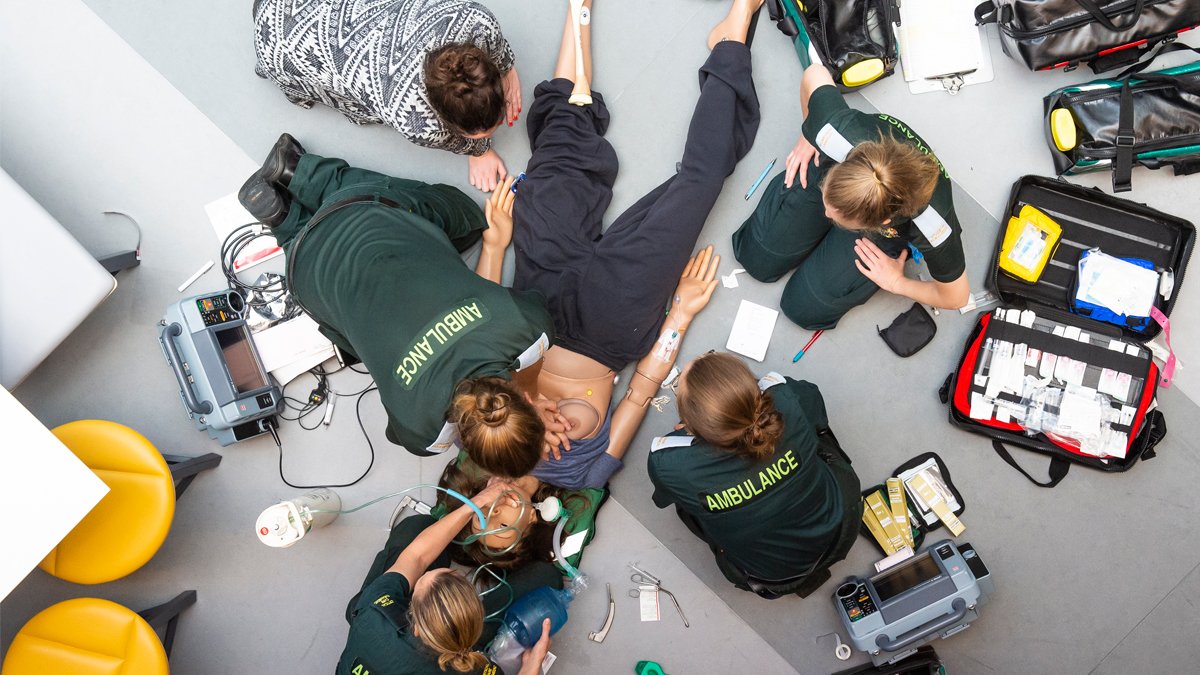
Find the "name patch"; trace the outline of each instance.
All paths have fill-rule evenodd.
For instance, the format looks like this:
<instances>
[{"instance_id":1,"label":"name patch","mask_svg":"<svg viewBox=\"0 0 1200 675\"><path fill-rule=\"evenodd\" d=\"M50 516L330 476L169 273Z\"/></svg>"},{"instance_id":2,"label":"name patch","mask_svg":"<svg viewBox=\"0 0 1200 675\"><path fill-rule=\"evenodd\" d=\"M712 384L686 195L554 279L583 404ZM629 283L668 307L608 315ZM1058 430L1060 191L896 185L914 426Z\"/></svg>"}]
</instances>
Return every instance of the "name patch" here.
<instances>
[{"instance_id":1,"label":"name patch","mask_svg":"<svg viewBox=\"0 0 1200 675\"><path fill-rule=\"evenodd\" d=\"M700 493L699 498L709 513L717 513L726 512L750 503L757 497L767 492L794 472L799 466L794 456L793 451L789 450L758 472L758 474L735 485L712 493Z\"/></svg>"},{"instance_id":2,"label":"name patch","mask_svg":"<svg viewBox=\"0 0 1200 675\"><path fill-rule=\"evenodd\" d=\"M490 321L490 313L486 305L474 298L469 298L447 311L445 315L431 322L422 329L414 340L400 355L394 369L394 376L402 385L405 390L411 390L424 372L460 338Z\"/></svg>"}]
</instances>

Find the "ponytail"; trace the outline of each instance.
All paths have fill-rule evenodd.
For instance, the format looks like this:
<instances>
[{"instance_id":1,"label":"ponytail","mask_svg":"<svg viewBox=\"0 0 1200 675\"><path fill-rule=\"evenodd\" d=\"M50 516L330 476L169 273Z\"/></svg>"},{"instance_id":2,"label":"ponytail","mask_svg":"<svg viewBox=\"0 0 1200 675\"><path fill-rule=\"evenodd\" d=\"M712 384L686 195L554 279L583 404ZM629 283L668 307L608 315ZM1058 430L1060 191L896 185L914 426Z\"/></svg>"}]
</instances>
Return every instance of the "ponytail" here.
<instances>
[{"instance_id":1,"label":"ponytail","mask_svg":"<svg viewBox=\"0 0 1200 675\"><path fill-rule=\"evenodd\" d=\"M472 460L483 469L494 475L506 478L518 478L531 472L539 460L545 429L543 422L535 409L515 387L511 382L497 377L462 380L456 388L447 416L450 422L456 424L465 450Z\"/></svg>"},{"instance_id":2,"label":"ponytail","mask_svg":"<svg viewBox=\"0 0 1200 675\"><path fill-rule=\"evenodd\" d=\"M771 394L759 391L755 377L741 360L729 354L710 354L693 361L687 371L678 401L679 411L689 430L699 438L719 448L750 459L762 459L771 455L783 431L782 417L775 408Z\"/></svg>"},{"instance_id":3,"label":"ponytail","mask_svg":"<svg viewBox=\"0 0 1200 675\"><path fill-rule=\"evenodd\" d=\"M471 583L458 573L448 571L436 574L421 593L413 595L408 613L410 625L420 641L436 654L439 669L446 671L448 667L458 672L465 673L480 669L488 663L487 658L472 649L482 634L484 622L484 608Z\"/></svg>"},{"instance_id":4,"label":"ponytail","mask_svg":"<svg viewBox=\"0 0 1200 675\"><path fill-rule=\"evenodd\" d=\"M851 150L844 161L831 167L826 174L822 188L825 201L838 211L849 221L840 225L849 229L879 230L886 227L885 222L897 218L912 218L930 203L942 167L933 156L908 143L881 136L880 140L860 143Z\"/></svg>"}]
</instances>

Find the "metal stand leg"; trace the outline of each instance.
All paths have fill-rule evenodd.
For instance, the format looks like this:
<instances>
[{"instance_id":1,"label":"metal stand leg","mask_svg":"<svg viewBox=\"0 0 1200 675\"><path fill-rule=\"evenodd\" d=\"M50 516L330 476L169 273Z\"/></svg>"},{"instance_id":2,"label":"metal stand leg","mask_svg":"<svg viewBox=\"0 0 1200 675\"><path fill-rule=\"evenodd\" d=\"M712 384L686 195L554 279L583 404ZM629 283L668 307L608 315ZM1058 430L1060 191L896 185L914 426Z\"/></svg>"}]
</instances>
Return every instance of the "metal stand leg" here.
<instances>
[{"instance_id":1,"label":"metal stand leg","mask_svg":"<svg viewBox=\"0 0 1200 675\"><path fill-rule=\"evenodd\" d=\"M196 590L189 590L181 593L170 601L142 611L138 614L149 623L151 627L157 631L165 628L165 634L163 638L163 646L168 657L170 656L178 620L180 613L195 603L197 598Z\"/></svg>"},{"instance_id":2,"label":"metal stand leg","mask_svg":"<svg viewBox=\"0 0 1200 675\"><path fill-rule=\"evenodd\" d=\"M198 473L202 471L214 468L221 463L222 456L215 453L210 453L197 457L190 457L162 454L168 464L176 484L176 498L178 499L184 492Z\"/></svg>"}]
</instances>

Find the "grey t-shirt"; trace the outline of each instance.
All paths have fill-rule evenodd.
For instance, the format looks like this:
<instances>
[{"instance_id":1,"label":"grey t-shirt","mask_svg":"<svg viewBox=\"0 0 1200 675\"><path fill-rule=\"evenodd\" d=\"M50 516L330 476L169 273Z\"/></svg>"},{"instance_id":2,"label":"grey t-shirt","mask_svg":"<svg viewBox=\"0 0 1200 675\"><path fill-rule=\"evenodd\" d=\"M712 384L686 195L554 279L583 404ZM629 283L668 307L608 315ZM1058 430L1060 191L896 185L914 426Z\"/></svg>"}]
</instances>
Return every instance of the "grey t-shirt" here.
<instances>
[{"instance_id":1,"label":"grey t-shirt","mask_svg":"<svg viewBox=\"0 0 1200 675\"><path fill-rule=\"evenodd\" d=\"M614 474L623 467L623 462L607 453L610 441L610 433L612 414L611 410L598 433L593 438L571 441L571 450L562 454L561 459L544 459L537 464L532 474L540 480L555 486L571 490L587 488L603 488Z\"/></svg>"}]
</instances>

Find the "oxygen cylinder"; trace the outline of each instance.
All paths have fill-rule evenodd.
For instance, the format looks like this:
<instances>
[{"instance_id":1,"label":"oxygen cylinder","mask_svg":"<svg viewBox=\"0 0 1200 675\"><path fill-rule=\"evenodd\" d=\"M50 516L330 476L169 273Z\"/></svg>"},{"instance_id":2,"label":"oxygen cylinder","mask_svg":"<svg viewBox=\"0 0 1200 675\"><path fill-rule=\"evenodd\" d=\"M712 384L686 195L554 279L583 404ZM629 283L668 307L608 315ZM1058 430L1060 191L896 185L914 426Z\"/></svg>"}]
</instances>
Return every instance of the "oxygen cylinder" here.
<instances>
[{"instance_id":1,"label":"oxygen cylinder","mask_svg":"<svg viewBox=\"0 0 1200 675\"><path fill-rule=\"evenodd\" d=\"M279 548L290 547L300 540L311 530L325 526L335 520L341 507L340 497L329 488L318 488L267 508L259 516L256 523L256 532L260 541L269 546Z\"/></svg>"}]
</instances>

